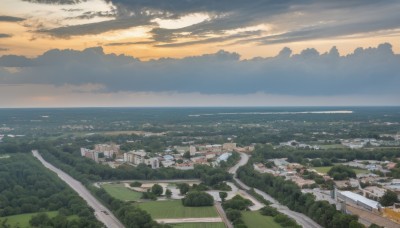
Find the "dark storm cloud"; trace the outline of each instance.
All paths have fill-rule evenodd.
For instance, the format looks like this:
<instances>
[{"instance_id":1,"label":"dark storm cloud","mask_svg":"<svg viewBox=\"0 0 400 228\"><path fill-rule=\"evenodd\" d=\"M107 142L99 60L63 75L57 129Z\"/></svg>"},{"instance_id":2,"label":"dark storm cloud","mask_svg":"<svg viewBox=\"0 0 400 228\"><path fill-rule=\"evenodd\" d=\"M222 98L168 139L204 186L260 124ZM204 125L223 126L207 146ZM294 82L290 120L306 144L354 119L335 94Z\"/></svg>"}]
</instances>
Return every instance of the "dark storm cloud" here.
<instances>
[{"instance_id":1,"label":"dark storm cloud","mask_svg":"<svg viewBox=\"0 0 400 228\"><path fill-rule=\"evenodd\" d=\"M4 34L0 33L0 38L9 38L13 36L10 34Z\"/></svg>"},{"instance_id":2,"label":"dark storm cloud","mask_svg":"<svg viewBox=\"0 0 400 228\"><path fill-rule=\"evenodd\" d=\"M116 19L111 21L86 24L57 28L41 31L53 36L65 38L73 36L92 34L98 34L103 32L143 25L148 25L154 19L177 19L195 13L203 13L208 15L209 19L200 23L177 29L168 29L156 27L151 31L153 41L163 43L167 46L180 46L172 43L179 42L177 38L204 39L208 34L226 36L225 31L262 24L271 24L275 29L272 33L284 33L277 37L254 37L242 42L253 42L252 38L260 44L279 43L352 35L364 32L378 32L385 29L395 29L400 28L400 13L400 2L395 0L380 1L366 0L357 0L349 1L345 0L329 1L305 0L301 1L291 0L255 0L251 1L235 0L106 0L116 7L115 15ZM71 4L81 2L77 0L35 0L34 2L57 4ZM82 15L82 19L90 19L94 14Z\"/></svg>"},{"instance_id":3,"label":"dark storm cloud","mask_svg":"<svg viewBox=\"0 0 400 228\"><path fill-rule=\"evenodd\" d=\"M394 54L390 44L382 44L375 48L357 48L353 53L346 56L340 56L337 49L333 48L327 53L319 53L314 49L305 49L299 54L293 55L290 49L284 48L276 57L241 60L239 54L222 51L212 54L175 59L170 58L154 60L144 62L129 56L109 54L104 54L102 48L91 48L83 51L63 50L51 50L33 59L12 55L0 57L0 66L7 67L20 67L18 72L2 73L0 77L0 84L43 84L61 86L67 84L77 85L92 84L100 84L105 85L103 91L115 92L120 91L145 92L158 92L175 91L183 93L192 92L197 92L205 94L247 94L259 92L283 95L308 95L312 96L329 95L348 95L355 94L366 95L383 94L400 97L400 91L397 87L400 83L400 55Z\"/></svg>"},{"instance_id":4,"label":"dark storm cloud","mask_svg":"<svg viewBox=\"0 0 400 228\"><path fill-rule=\"evenodd\" d=\"M37 31L39 32L48 34L57 37L63 38L67 38L71 36L86 35L93 35L105 32L110 31L129 28L144 25L148 25L152 24L149 19L150 18L143 16L135 17L125 18L107 21L85 24L77 25L62 27L51 29Z\"/></svg>"},{"instance_id":5,"label":"dark storm cloud","mask_svg":"<svg viewBox=\"0 0 400 228\"><path fill-rule=\"evenodd\" d=\"M140 41L136 42L117 42L105 44L104 46L127 46L131 45L146 44L152 44L156 42L153 41Z\"/></svg>"},{"instance_id":6,"label":"dark storm cloud","mask_svg":"<svg viewBox=\"0 0 400 228\"><path fill-rule=\"evenodd\" d=\"M199 44L205 44L214 43L232 40L237 39L244 38L252 36L261 34L261 31L251 31L247 32L243 32L236 34L232 35L215 37L211 38L201 39L192 41L176 43L163 44L155 45L153 46L160 47L178 47L194 45Z\"/></svg>"},{"instance_id":7,"label":"dark storm cloud","mask_svg":"<svg viewBox=\"0 0 400 228\"><path fill-rule=\"evenodd\" d=\"M64 5L68 5L77 4L82 2L86 2L88 0L22 0L24 1L33 3L44 4L51 4Z\"/></svg>"},{"instance_id":8,"label":"dark storm cloud","mask_svg":"<svg viewBox=\"0 0 400 228\"><path fill-rule=\"evenodd\" d=\"M9 16L0 15L0 22L18 22L26 20L24 18Z\"/></svg>"}]
</instances>

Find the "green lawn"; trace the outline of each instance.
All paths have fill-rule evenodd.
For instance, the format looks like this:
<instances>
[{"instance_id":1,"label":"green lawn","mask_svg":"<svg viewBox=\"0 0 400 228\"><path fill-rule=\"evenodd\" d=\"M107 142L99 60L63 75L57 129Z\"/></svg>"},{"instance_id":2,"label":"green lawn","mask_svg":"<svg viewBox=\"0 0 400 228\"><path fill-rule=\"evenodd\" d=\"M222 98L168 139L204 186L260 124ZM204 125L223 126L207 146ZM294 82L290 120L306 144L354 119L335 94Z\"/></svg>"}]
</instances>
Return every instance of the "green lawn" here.
<instances>
[{"instance_id":1,"label":"green lawn","mask_svg":"<svg viewBox=\"0 0 400 228\"><path fill-rule=\"evenodd\" d=\"M127 188L122 184L104 184L102 186L108 194L117 199L125 201L136 201L140 199L142 195L142 193L136 192Z\"/></svg>"},{"instance_id":2,"label":"green lawn","mask_svg":"<svg viewBox=\"0 0 400 228\"><path fill-rule=\"evenodd\" d=\"M258 211L246 211L242 212L242 218L244 222L247 226L249 228L258 228L262 227L275 228L279 228L283 227L281 226L273 220L273 217L269 216L265 216L261 215Z\"/></svg>"},{"instance_id":3,"label":"green lawn","mask_svg":"<svg viewBox=\"0 0 400 228\"><path fill-rule=\"evenodd\" d=\"M223 223L182 223L178 224L170 224L175 228L225 228L225 224Z\"/></svg>"},{"instance_id":4,"label":"green lawn","mask_svg":"<svg viewBox=\"0 0 400 228\"><path fill-rule=\"evenodd\" d=\"M180 200L174 200L170 201L155 201L140 203L137 205L142 209L148 212L152 217L156 219L165 218L189 218L212 217L219 217L219 216L216 210L213 206L205 207L184 207Z\"/></svg>"},{"instance_id":5,"label":"green lawn","mask_svg":"<svg viewBox=\"0 0 400 228\"><path fill-rule=\"evenodd\" d=\"M18 227L22 228L31 227L29 224L29 219L30 221L31 217L39 213L26 213L28 214L11 215L13 216L0 217L0 221L7 219L7 224L11 226L12 227L17 227L17 225L19 225ZM51 212L46 212L50 218L54 217L58 215L58 212L56 211L49 211ZM73 215L68 217L68 220L76 219L79 218L75 215Z\"/></svg>"},{"instance_id":6,"label":"green lawn","mask_svg":"<svg viewBox=\"0 0 400 228\"><path fill-rule=\"evenodd\" d=\"M325 173L325 174L334 166L326 166L324 167L313 167L313 170L314 168L317 172L321 173Z\"/></svg>"},{"instance_id":7,"label":"green lawn","mask_svg":"<svg viewBox=\"0 0 400 228\"><path fill-rule=\"evenodd\" d=\"M321 173L325 173L325 174L334 166L326 166L324 167L313 167L313 170L314 168L317 172ZM362 169L352 168L355 172L356 174L367 173L368 173L368 170Z\"/></svg>"}]
</instances>

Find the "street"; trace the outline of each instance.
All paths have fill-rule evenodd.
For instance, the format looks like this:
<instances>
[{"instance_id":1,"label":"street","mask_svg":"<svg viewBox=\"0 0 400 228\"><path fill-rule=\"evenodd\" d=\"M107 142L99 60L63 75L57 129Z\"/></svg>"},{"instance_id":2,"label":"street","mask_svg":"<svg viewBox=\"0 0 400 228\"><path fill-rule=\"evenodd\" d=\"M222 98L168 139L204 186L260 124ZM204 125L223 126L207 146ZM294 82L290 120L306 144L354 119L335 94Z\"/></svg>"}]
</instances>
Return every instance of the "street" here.
<instances>
[{"instance_id":1,"label":"street","mask_svg":"<svg viewBox=\"0 0 400 228\"><path fill-rule=\"evenodd\" d=\"M111 228L123 228L124 226L112 213L112 212L103 205L78 181L74 179L66 173L44 160L37 150L32 150L33 156L37 158L45 167L56 173L59 177L61 179L71 187L75 191L87 202L90 207L94 209L94 213L97 219L98 220L103 223L106 227Z\"/></svg>"},{"instance_id":2,"label":"street","mask_svg":"<svg viewBox=\"0 0 400 228\"><path fill-rule=\"evenodd\" d=\"M276 200L269 195L264 192L259 190L259 189L254 188L255 192L260 195L265 199L271 202L272 203L270 206L275 208L280 212L294 219L297 223L305 228L322 228L321 226L305 215L301 213L295 212L291 210L287 207L283 205L282 205ZM234 175L233 179L244 189L246 190L250 190L250 187L245 184L238 179L236 171L237 173L238 168L244 165L248 162L249 158L249 156L248 155L244 153L240 153L241 158L239 162L229 170L229 174L230 173Z\"/></svg>"}]
</instances>

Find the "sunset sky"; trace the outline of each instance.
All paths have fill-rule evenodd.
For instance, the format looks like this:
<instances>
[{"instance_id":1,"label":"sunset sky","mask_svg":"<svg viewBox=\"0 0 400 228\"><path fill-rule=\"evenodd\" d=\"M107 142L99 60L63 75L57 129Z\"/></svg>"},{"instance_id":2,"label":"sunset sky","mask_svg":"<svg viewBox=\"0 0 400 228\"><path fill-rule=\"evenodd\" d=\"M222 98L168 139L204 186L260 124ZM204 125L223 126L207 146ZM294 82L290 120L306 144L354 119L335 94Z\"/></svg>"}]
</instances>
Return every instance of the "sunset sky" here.
<instances>
[{"instance_id":1,"label":"sunset sky","mask_svg":"<svg viewBox=\"0 0 400 228\"><path fill-rule=\"evenodd\" d=\"M265 0L244 1L240 0L0 0L0 86L0 107L151 106L238 106L335 105L400 105L400 1L346 0L325 1Z\"/></svg>"}]
</instances>

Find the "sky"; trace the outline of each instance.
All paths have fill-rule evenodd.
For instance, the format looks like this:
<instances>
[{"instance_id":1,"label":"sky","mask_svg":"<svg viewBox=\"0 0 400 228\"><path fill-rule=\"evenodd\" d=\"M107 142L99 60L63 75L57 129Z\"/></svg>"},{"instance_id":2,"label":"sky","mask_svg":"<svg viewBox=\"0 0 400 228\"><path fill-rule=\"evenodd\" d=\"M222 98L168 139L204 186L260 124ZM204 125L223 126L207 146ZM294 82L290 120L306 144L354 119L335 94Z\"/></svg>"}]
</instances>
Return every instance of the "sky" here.
<instances>
[{"instance_id":1,"label":"sky","mask_svg":"<svg viewBox=\"0 0 400 228\"><path fill-rule=\"evenodd\" d=\"M234 0L0 0L0 107L64 107L177 106L353 106L400 105L400 0L336 0L328 1L306 0L256 0L252 1Z\"/></svg>"}]
</instances>

